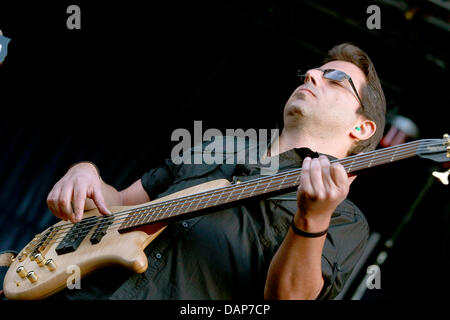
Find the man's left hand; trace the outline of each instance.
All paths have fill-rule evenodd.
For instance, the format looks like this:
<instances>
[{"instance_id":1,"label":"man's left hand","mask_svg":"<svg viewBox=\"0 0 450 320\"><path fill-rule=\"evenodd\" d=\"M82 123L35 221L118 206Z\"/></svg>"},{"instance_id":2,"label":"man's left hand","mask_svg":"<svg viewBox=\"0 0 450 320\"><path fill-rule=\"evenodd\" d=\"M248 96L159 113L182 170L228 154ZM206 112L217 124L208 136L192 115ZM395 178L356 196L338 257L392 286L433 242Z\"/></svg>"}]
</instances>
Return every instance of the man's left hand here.
<instances>
[{"instance_id":1,"label":"man's left hand","mask_svg":"<svg viewBox=\"0 0 450 320\"><path fill-rule=\"evenodd\" d=\"M297 193L297 197L298 211L294 218L294 223L297 227L306 232L319 232L328 228L331 216L336 208L348 195L350 184L355 177L349 178L343 166L338 163L330 163L329 159L322 155L318 158L314 158L306 157L303 162L300 183Z\"/></svg>"}]
</instances>

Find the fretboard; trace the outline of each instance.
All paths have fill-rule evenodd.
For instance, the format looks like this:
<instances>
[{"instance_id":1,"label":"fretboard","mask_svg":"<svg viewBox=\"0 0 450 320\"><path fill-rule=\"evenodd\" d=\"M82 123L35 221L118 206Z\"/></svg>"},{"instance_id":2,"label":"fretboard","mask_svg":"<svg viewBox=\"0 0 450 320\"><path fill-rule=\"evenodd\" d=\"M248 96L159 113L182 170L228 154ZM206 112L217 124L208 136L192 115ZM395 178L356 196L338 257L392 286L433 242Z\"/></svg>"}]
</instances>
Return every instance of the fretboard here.
<instances>
[{"instance_id":1,"label":"fretboard","mask_svg":"<svg viewBox=\"0 0 450 320\"><path fill-rule=\"evenodd\" d=\"M181 218L187 218L189 215L207 213L211 211L206 209L213 209L237 204L244 200L265 196L267 197L287 192L296 189L300 182L300 178L302 169L298 168L268 176L263 176L259 178L240 183L195 194L161 202L134 209L130 211L120 227L118 232L124 232L129 229L146 224L172 219ZM360 171L365 170L415 156L419 148L423 145L425 140L417 140L412 142L365 153L331 161L331 163L336 162L342 164L348 174L355 174Z\"/></svg>"}]
</instances>

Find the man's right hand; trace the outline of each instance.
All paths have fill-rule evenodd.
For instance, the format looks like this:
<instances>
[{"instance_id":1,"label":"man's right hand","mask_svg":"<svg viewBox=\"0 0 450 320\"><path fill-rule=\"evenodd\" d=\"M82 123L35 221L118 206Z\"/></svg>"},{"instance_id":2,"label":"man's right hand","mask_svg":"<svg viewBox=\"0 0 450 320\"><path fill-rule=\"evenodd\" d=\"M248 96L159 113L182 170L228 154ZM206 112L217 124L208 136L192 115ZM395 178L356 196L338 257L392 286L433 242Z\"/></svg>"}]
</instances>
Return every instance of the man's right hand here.
<instances>
[{"instance_id":1,"label":"man's right hand","mask_svg":"<svg viewBox=\"0 0 450 320\"><path fill-rule=\"evenodd\" d=\"M70 168L67 172L54 186L48 195L47 202L50 211L57 217L67 221L69 220L74 223L81 221L85 207L86 198L92 199L97 207L100 213L107 214L111 213L106 206L102 189L102 181L95 166L88 162L82 162Z\"/></svg>"}]
</instances>

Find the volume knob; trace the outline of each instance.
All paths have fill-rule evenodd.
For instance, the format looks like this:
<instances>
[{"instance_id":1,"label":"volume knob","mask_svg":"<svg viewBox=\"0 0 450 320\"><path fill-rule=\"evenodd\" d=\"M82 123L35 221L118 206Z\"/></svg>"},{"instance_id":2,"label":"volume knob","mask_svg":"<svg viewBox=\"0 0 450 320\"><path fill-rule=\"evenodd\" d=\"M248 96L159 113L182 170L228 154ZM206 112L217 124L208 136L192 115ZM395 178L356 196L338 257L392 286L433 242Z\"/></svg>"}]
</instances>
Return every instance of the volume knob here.
<instances>
[{"instance_id":1,"label":"volume knob","mask_svg":"<svg viewBox=\"0 0 450 320\"><path fill-rule=\"evenodd\" d=\"M37 264L41 264L43 262L44 258L42 254L40 253L38 253L34 255L34 259Z\"/></svg>"},{"instance_id":2,"label":"volume knob","mask_svg":"<svg viewBox=\"0 0 450 320\"><path fill-rule=\"evenodd\" d=\"M27 276L26 276L31 283L35 283L38 279L38 278L35 272L33 271L29 271L31 272L28 272Z\"/></svg>"},{"instance_id":3,"label":"volume knob","mask_svg":"<svg viewBox=\"0 0 450 320\"><path fill-rule=\"evenodd\" d=\"M54 271L56 269L56 265L54 261L52 260L54 259L47 259L45 263L45 266L49 269L47 270Z\"/></svg>"},{"instance_id":4,"label":"volume knob","mask_svg":"<svg viewBox=\"0 0 450 320\"><path fill-rule=\"evenodd\" d=\"M27 272L25 268L23 266L19 266L16 270L16 272L21 278L25 278L27 276Z\"/></svg>"}]
</instances>

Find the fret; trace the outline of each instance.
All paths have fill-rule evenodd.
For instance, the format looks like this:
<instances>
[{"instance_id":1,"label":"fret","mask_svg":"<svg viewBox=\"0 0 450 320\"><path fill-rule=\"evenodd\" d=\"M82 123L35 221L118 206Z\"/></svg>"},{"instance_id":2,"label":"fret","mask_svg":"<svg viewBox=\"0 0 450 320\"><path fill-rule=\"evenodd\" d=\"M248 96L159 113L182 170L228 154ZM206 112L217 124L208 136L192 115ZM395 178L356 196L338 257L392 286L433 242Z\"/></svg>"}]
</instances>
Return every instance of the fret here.
<instances>
[{"instance_id":1,"label":"fret","mask_svg":"<svg viewBox=\"0 0 450 320\"><path fill-rule=\"evenodd\" d=\"M287 176L287 174L285 174L283 179L281 183L279 185L277 189L278 190L280 190L283 185L284 182Z\"/></svg>"},{"instance_id":2,"label":"fret","mask_svg":"<svg viewBox=\"0 0 450 320\"><path fill-rule=\"evenodd\" d=\"M378 152L379 151L376 151L374 157L373 155L368 166L368 168L370 168L372 164L373 160L376 156Z\"/></svg>"},{"instance_id":3,"label":"fret","mask_svg":"<svg viewBox=\"0 0 450 320\"><path fill-rule=\"evenodd\" d=\"M147 210L138 210L136 214L137 218L134 224L136 225L140 225L144 223L146 218L147 218L146 211Z\"/></svg>"},{"instance_id":4,"label":"fret","mask_svg":"<svg viewBox=\"0 0 450 320\"><path fill-rule=\"evenodd\" d=\"M194 211L198 209L198 207L201 202L199 199L194 200L197 201L196 207L195 207Z\"/></svg>"},{"instance_id":5,"label":"fret","mask_svg":"<svg viewBox=\"0 0 450 320\"><path fill-rule=\"evenodd\" d=\"M146 219L148 223L154 221L158 213L161 208L160 209L157 205L156 207L150 208L148 209L149 213L147 219Z\"/></svg>"},{"instance_id":6,"label":"fret","mask_svg":"<svg viewBox=\"0 0 450 320\"><path fill-rule=\"evenodd\" d=\"M242 194L244 193L242 192L246 189L247 185L248 184L245 184L243 189L242 189L240 194L238 195L237 199L240 199Z\"/></svg>"},{"instance_id":7,"label":"fret","mask_svg":"<svg viewBox=\"0 0 450 320\"><path fill-rule=\"evenodd\" d=\"M177 215L174 213L178 213L186 201L187 200L181 200L184 201L183 204L181 204L177 201L171 201L168 206L164 208L165 210L163 213L162 209L155 217L155 218L160 215L162 215L163 218L167 218L172 216L173 215ZM178 205L178 209L177 207Z\"/></svg>"},{"instance_id":8,"label":"fret","mask_svg":"<svg viewBox=\"0 0 450 320\"><path fill-rule=\"evenodd\" d=\"M249 197L253 196L253 195L259 184L259 180L255 185L254 189L252 191L249 196Z\"/></svg>"},{"instance_id":9,"label":"fret","mask_svg":"<svg viewBox=\"0 0 450 320\"><path fill-rule=\"evenodd\" d=\"M179 204L177 201L172 201L170 202L169 203L167 207L166 207L164 212L161 211L161 212L156 215L160 216L158 215L163 215L163 217L170 217L174 211L175 207ZM170 209L170 213L169 211ZM167 214L168 213L170 214Z\"/></svg>"},{"instance_id":10,"label":"fret","mask_svg":"<svg viewBox=\"0 0 450 320\"><path fill-rule=\"evenodd\" d=\"M140 224L139 222L142 217L141 212L141 210L138 210L138 209L132 213L132 219L130 221L130 226L135 226Z\"/></svg>"},{"instance_id":11,"label":"fret","mask_svg":"<svg viewBox=\"0 0 450 320\"><path fill-rule=\"evenodd\" d=\"M146 215L145 223L148 223L153 221L155 216L156 208L148 208L146 211L145 215Z\"/></svg>"},{"instance_id":12,"label":"fret","mask_svg":"<svg viewBox=\"0 0 450 320\"><path fill-rule=\"evenodd\" d=\"M300 184L301 175L301 171L297 176L297 178L295 180L295 184L298 185Z\"/></svg>"},{"instance_id":13,"label":"fret","mask_svg":"<svg viewBox=\"0 0 450 320\"><path fill-rule=\"evenodd\" d=\"M130 225L129 224L130 214L127 214L129 215L125 218L124 219L123 223L122 223L121 227L126 228Z\"/></svg>"},{"instance_id":14,"label":"fret","mask_svg":"<svg viewBox=\"0 0 450 320\"><path fill-rule=\"evenodd\" d=\"M229 194L226 200L227 204L228 203L231 196L234 191L234 188Z\"/></svg>"},{"instance_id":15,"label":"fret","mask_svg":"<svg viewBox=\"0 0 450 320\"><path fill-rule=\"evenodd\" d=\"M144 210L140 209L142 210L137 210L136 214L135 212L136 218L134 225L140 225L144 223L147 217L146 211L148 210L144 209Z\"/></svg>"},{"instance_id":16,"label":"fret","mask_svg":"<svg viewBox=\"0 0 450 320\"><path fill-rule=\"evenodd\" d=\"M353 159L353 160L350 165L351 166L347 169L347 173L350 173L351 171L351 169L356 159Z\"/></svg>"},{"instance_id":17,"label":"fret","mask_svg":"<svg viewBox=\"0 0 450 320\"><path fill-rule=\"evenodd\" d=\"M179 207L175 209L177 210L176 212L174 208L169 215L169 217L173 216L177 216L183 208L186 202L186 199L183 199L183 203L178 206ZM186 209L185 213L187 211Z\"/></svg>"},{"instance_id":18,"label":"fret","mask_svg":"<svg viewBox=\"0 0 450 320\"><path fill-rule=\"evenodd\" d=\"M269 181L268 180L266 186L262 192L264 194L268 188L271 184L272 182L272 178L270 178Z\"/></svg>"},{"instance_id":19,"label":"fret","mask_svg":"<svg viewBox=\"0 0 450 320\"><path fill-rule=\"evenodd\" d=\"M157 218L162 214L164 209L168 209L164 206L166 206L166 204L164 204L160 207L156 206L158 207L153 208L153 211L151 208L150 211L153 212L149 215L147 223L155 221L157 221Z\"/></svg>"},{"instance_id":20,"label":"fret","mask_svg":"<svg viewBox=\"0 0 450 320\"><path fill-rule=\"evenodd\" d=\"M204 199L205 199L204 197L200 197L198 200L200 206L200 209L206 208L206 203L208 202L207 200L205 204ZM199 206L197 206L197 208L198 210Z\"/></svg>"},{"instance_id":21,"label":"fret","mask_svg":"<svg viewBox=\"0 0 450 320\"><path fill-rule=\"evenodd\" d=\"M207 199L205 203L203 204L203 208L206 208L208 206L208 202L209 202L211 198L211 194Z\"/></svg>"},{"instance_id":22,"label":"fret","mask_svg":"<svg viewBox=\"0 0 450 320\"><path fill-rule=\"evenodd\" d=\"M129 220L128 226L131 227L135 226L135 220L137 219L136 212L138 211L135 211L129 214L130 219Z\"/></svg>"},{"instance_id":23,"label":"fret","mask_svg":"<svg viewBox=\"0 0 450 320\"><path fill-rule=\"evenodd\" d=\"M185 211L185 212L189 212L187 211L189 210L191 205L193 201L189 201L189 204ZM185 200L185 202L186 202L186 201Z\"/></svg>"},{"instance_id":24,"label":"fret","mask_svg":"<svg viewBox=\"0 0 450 320\"><path fill-rule=\"evenodd\" d=\"M219 196L215 202L213 206L216 206L217 205L219 201L222 196L223 192L219 192Z\"/></svg>"},{"instance_id":25,"label":"fret","mask_svg":"<svg viewBox=\"0 0 450 320\"><path fill-rule=\"evenodd\" d=\"M163 204L162 207L158 208L158 210L152 215L153 219L150 221L155 221L157 218L158 217L162 214L164 209L166 209L166 205L168 204Z\"/></svg>"},{"instance_id":26,"label":"fret","mask_svg":"<svg viewBox=\"0 0 450 320\"><path fill-rule=\"evenodd\" d=\"M395 155L397 151L397 148L396 148L390 160L390 162L393 162L394 160Z\"/></svg>"}]
</instances>

